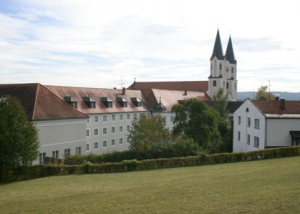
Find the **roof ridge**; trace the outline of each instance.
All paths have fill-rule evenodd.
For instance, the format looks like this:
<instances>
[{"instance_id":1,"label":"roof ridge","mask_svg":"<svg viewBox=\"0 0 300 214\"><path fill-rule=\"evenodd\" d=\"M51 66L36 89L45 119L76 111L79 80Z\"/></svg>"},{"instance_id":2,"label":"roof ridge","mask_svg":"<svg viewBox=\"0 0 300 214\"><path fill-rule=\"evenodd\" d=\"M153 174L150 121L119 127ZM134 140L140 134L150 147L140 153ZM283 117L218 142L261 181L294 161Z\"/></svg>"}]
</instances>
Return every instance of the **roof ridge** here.
<instances>
[{"instance_id":1,"label":"roof ridge","mask_svg":"<svg viewBox=\"0 0 300 214\"><path fill-rule=\"evenodd\" d=\"M35 117L35 114L36 110L35 112L37 99L38 96L39 86L41 84L37 83L36 84L36 90L34 91L36 91L34 99L34 104L33 109L32 116L31 120L33 121Z\"/></svg>"}]
</instances>

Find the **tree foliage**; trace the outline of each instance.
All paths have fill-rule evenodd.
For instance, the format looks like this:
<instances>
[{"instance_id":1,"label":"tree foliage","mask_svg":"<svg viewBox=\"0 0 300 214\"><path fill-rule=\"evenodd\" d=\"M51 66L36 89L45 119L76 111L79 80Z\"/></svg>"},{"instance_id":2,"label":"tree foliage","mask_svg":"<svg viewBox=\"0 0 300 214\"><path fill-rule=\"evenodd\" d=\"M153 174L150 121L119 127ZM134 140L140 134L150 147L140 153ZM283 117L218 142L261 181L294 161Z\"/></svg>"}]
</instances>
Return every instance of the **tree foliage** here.
<instances>
[{"instance_id":1,"label":"tree foliage","mask_svg":"<svg viewBox=\"0 0 300 214\"><path fill-rule=\"evenodd\" d=\"M164 143L169 142L170 138L170 134L168 129L165 128L164 124L163 119L160 115L156 116L153 118L148 118L146 115L142 114L139 118L135 118L132 122L132 127L130 131L128 136L130 140L130 149L136 150L137 151L141 153L144 153L150 148L154 145L158 143Z\"/></svg>"},{"instance_id":2,"label":"tree foliage","mask_svg":"<svg viewBox=\"0 0 300 214\"><path fill-rule=\"evenodd\" d=\"M220 88L217 92L217 93L213 95L213 107L219 114L222 118L226 118L228 115L228 111L226 107L227 105L228 99L228 95L226 94L224 94L224 88Z\"/></svg>"},{"instance_id":3,"label":"tree foliage","mask_svg":"<svg viewBox=\"0 0 300 214\"><path fill-rule=\"evenodd\" d=\"M7 96L0 98L0 170L1 168L0 174L4 182L5 174L8 170L18 166L21 164L27 164L36 159L38 155L39 142L38 139L38 132L36 128L32 123L28 121L27 116L23 108L20 103L17 99L10 96Z\"/></svg>"},{"instance_id":4,"label":"tree foliage","mask_svg":"<svg viewBox=\"0 0 300 214\"><path fill-rule=\"evenodd\" d=\"M275 100L275 95L269 92L267 92L268 86L260 86L262 87L258 88L258 90L256 94L256 100Z\"/></svg>"},{"instance_id":5,"label":"tree foliage","mask_svg":"<svg viewBox=\"0 0 300 214\"><path fill-rule=\"evenodd\" d=\"M172 107L172 111L175 115L173 122L174 123L173 132L175 136L181 135L185 138L192 138L199 146L206 149L208 145L211 141L213 136L218 133L218 119L219 115L215 110L203 102L195 99L191 99L183 104L178 104Z\"/></svg>"}]
</instances>

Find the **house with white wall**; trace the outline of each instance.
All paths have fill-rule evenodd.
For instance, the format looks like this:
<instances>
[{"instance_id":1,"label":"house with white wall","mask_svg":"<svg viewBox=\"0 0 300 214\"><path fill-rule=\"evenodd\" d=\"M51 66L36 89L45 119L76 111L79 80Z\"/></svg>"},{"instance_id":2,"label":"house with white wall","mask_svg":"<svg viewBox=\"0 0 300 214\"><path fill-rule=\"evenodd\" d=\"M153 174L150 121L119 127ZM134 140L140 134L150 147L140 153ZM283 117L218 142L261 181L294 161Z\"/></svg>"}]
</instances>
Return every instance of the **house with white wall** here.
<instances>
[{"instance_id":1,"label":"house with white wall","mask_svg":"<svg viewBox=\"0 0 300 214\"><path fill-rule=\"evenodd\" d=\"M300 134L300 101L287 101L283 99L270 101L266 100L253 100L247 99L234 113L234 122L233 145L233 152L243 152L276 147L294 146L299 144Z\"/></svg>"}]
</instances>

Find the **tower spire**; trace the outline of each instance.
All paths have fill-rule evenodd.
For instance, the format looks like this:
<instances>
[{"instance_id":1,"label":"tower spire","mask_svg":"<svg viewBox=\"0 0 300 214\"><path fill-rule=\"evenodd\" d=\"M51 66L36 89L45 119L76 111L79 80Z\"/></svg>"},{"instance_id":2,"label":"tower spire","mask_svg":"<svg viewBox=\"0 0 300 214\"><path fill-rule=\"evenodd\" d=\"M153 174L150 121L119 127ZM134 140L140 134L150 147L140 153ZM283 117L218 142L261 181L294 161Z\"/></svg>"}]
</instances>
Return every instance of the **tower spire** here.
<instances>
[{"instance_id":1,"label":"tower spire","mask_svg":"<svg viewBox=\"0 0 300 214\"><path fill-rule=\"evenodd\" d=\"M222 47L219 31L219 29L218 29L215 41L214 47L211 58L209 59L211 60L215 57L219 60L223 60L224 58Z\"/></svg>"},{"instance_id":2,"label":"tower spire","mask_svg":"<svg viewBox=\"0 0 300 214\"><path fill-rule=\"evenodd\" d=\"M232 64L236 64L237 62L235 58L232 44L231 36L230 35L226 51L225 58L227 60Z\"/></svg>"}]
</instances>

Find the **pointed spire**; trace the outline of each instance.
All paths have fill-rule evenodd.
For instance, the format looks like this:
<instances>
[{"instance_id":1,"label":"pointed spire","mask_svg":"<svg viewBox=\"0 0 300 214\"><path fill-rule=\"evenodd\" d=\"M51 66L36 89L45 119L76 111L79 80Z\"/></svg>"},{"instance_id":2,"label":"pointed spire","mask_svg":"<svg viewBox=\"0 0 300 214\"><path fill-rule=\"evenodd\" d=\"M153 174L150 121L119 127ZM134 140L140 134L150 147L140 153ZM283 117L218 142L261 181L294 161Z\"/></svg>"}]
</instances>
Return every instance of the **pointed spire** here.
<instances>
[{"instance_id":1,"label":"pointed spire","mask_svg":"<svg viewBox=\"0 0 300 214\"><path fill-rule=\"evenodd\" d=\"M216 37L213 51L212 55L210 59L211 60L215 57L217 57L217 59L221 60L225 59L224 58L222 47L219 31L218 29Z\"/></svg>"},{"instance_id":2,"label":"pointed spire","mask_svg":"<svg viewBox=\"0 0 300 214\"><path fill-rule=\"evenodd\" d=\"M231 37L230 35L227 47L225 56L226 60L227 60L232 64L236 64L237 62L235 58L232 44Z\"/></svg>"}]
</instances>

